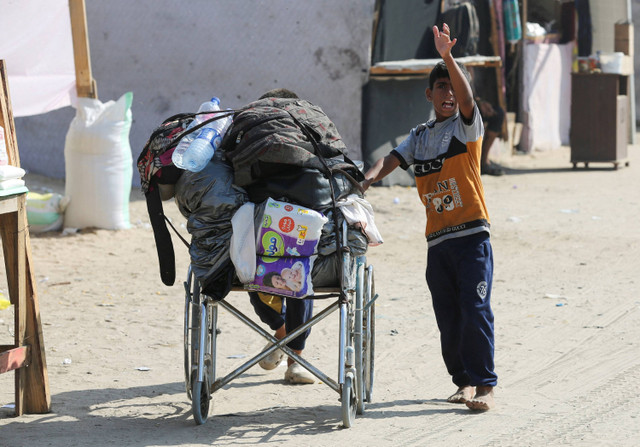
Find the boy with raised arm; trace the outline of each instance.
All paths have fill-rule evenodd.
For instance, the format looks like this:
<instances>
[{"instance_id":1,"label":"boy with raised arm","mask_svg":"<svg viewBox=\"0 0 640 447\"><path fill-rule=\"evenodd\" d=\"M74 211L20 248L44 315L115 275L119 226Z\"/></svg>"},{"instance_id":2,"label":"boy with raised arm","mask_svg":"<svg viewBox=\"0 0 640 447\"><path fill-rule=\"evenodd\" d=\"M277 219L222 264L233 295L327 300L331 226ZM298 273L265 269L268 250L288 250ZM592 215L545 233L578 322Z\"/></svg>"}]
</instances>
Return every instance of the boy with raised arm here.
<instances>
[{"instance_id":1,"label":"boy with raised arm","mask_svg":"<svg viewBox=\"0 0 640 447\"><path fill-rule=\"evenodd\" d=\"M378 161L367 171L363 185L365 189L386 176L399 166L406 170L413 165L417 189L426 211L427 265L426 277L441 338L442 357L457 389L447 400L453 403L464 403L472 410L488 410L494 407L493 389L497 383L497 376L494 371L494 318L490 303L493 272L493 255L490 240L490 221L485 203L480 168L483 133L483 123L473 95L466 69L454 60L451 51L457 40L451 40L449 27L445 23L441 29L433 28L436 48L443 60L436 65L430 75L426 98L433 103L436 118L412 129L408 137L388 155Z\"/></svg>"}]
</instances>

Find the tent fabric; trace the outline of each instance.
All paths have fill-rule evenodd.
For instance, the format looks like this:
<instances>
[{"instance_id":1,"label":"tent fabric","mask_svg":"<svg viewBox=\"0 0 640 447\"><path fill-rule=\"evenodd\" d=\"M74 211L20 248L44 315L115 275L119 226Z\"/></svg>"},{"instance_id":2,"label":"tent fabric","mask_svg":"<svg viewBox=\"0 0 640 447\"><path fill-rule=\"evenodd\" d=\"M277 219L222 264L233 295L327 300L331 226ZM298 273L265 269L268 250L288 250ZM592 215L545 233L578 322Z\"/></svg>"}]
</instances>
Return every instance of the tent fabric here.
<instances>
[{"instance_id":1,"label":"tent fabric","mask_svg":"<svg viewBox=\"0 0 640 447\"><path fill-rule=\"evenodd\" d=\"M71 25L68 0L4 0L0 17L0 59L5 60L8 74L13 113L14 117L37 115L74 104L76 100L76 82Z\"/></svg>"},{"instance_id":2,"label":"tent fabric","mask_svg":"<svg viewBox=\"0 0 640 447\"><path fill-rule=\"evenodd\" d=\"M372 60L374 64L378 62L411 59L426 59L438 57L434 47L432 28L437 22L440 6L440 1L432 0L406 0L401 2L388 0L380 0L379 20L375 34L375 40L372 52Z\"/></svg>"},{"instance_id":3,"label":"tent fabric","mask_svg":"<svg viewBox=\"0 0 640 447\"><path fill-rule=\"evenodd\" d=\"M575 5L578 21L578 57L589 57L592 53L593 40L591 15L589 1L587 0L576 0Z\"/></svg>"},{"instance_id":4,"label":"tent fabric","mask_svg":"<svg viewBox=\"0 0 640 447\"><path fill-rule=\"evenodd\" d=\"M523 99L523 129L521 139L521 144L523 151L544 150L556 149L563 145L569 144L571 89L571 68L573 53L573 43L565 44L530 44L524 46L523 59L524 64Z\"/></svg>"}]
</instances>

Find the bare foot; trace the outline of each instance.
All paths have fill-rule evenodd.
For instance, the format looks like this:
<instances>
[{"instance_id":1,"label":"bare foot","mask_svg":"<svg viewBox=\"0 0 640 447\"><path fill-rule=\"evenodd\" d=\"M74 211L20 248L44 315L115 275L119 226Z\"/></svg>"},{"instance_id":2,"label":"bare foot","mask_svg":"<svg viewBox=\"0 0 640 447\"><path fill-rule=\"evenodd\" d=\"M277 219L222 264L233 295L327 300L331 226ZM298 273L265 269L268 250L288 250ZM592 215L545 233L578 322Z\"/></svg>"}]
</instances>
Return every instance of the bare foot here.
<instances>
[{"instance_id":1,"label":"bare foot","mask_svg":"<svg viewBox=\"0 0 640 447\"><path fill-rule=\"evenodd\" d=\"M457 391L447 399L448 402L453 403L465 403L472 399L475 391L474 387L470 386L463 386L459 387Z\"/></svg>"},{"instance_id":2,"label":"bare foot","mask_svg":"<svg viewBox=\"0 0 640 447\"><path fill-rule=\"evenodd\" d=\"M466 402L467 407L473 410L486 411L491 409L495 407L493 387L489 386L477 386L476 389L476 393L474 397Z\"/></svg>"}]
</instances>

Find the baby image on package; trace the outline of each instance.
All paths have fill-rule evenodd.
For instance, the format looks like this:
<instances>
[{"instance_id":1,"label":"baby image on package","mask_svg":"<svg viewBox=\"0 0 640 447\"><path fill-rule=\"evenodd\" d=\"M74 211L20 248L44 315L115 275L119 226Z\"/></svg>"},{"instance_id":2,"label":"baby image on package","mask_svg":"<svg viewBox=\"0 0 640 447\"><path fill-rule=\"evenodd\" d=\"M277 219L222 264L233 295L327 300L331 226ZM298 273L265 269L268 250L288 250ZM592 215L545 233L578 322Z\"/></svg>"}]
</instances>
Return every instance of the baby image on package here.
<instances>
[{"instance_id":1,"label":"baby image on package","mask_svg":"<svg viewBox=\"0 0 640 447\"><path fill-rule=\"evenodd\" d=\"M307 257L315 254L322 228L328 219L320 213L311 209L285 202L280 202L270 198L259 207L256 219L257 224L256 233L256 254L272 257Z\"/></svg>"},{"instance_id":2,"label":"baby image on package","mask_svg":"<svg viewBox=\"0 0 640 447\"><path fill-rule=\"evenodd\" d=\"M313 294L313 290L311 278L311 273L314 261L316 257L273 257L259 256L257 260L256 272L254 281L244 287L250 290L256 290L284 296L300 298Z\"/></svg>"}]
</instances>

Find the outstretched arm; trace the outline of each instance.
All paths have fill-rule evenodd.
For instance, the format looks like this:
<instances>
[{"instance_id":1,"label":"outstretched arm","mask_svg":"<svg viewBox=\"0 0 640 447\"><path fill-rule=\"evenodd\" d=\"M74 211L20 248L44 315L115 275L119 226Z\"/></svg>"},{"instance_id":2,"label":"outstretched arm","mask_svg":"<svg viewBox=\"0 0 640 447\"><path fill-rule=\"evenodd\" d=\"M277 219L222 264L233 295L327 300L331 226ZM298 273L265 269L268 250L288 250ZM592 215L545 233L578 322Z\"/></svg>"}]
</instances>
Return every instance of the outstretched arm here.
<instances>
[{"instance_id":1,"label":"outstretched arm","mask_svg":"<svg viewBox=\"0 0 640 447\"><path fill-rule=\"evenodd\" d=\"M451 53L451 50L456 43L457 39L450 40L450 31L449 26L445 23L440 31L436 25L433 28L434 37L436 49L446 64L451 82L462 116L468 120L472 119L475 103L471 87Z\"/></svg>"},{"instance_id":2,"label":"outstretched arm","mask_svg":"<svg viewBox=\"0 0 640 447\"><path fill-rule=\"evenodd\" d=\"M389 154L378 160L365 174L365 179L362 185L365 190L368 189L371 184L383 179L400 165L399 159L393 155Z\"/></svg>"}]
</instances>

